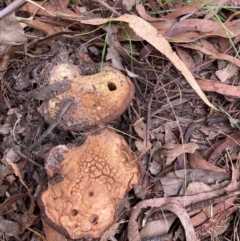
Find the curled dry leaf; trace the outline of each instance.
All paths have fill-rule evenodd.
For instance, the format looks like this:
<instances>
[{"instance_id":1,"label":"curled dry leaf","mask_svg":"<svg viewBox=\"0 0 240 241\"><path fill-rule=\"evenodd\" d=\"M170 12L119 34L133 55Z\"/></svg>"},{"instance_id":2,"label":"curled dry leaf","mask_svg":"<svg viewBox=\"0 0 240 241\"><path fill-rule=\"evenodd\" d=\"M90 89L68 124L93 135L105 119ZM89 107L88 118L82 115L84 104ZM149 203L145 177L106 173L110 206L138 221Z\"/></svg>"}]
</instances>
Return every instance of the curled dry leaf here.
<instances>
[{"instance_id":1,"label":"curled dry leaf","mask_svg":"<svg viewBox=\"0 0 240 241\"><path fill-rule=\"evenodd\" d=\"M166 219L168 220L164 219L148 222L147 223L142 229L140 233L140 235L141 239L145 239L150 238L156 236L160 236L165 234L168 233L169 230L171 226L176 219L175 215L170 217Z\"/></svg>"},{"instance_id":2,"label":"curled dry leaf","mask_svg":"<svg viewBox=\"0 0 240 241\"><path fill-rule=\"evenodd\" d=\"M61 233L74 239L83 237L94 238L100 237L106 229L114 223L117 209L126 192L138 183L141 175L139 166L137 162L137 158L131 151L124 139L119 135L107 129L103 129L99 134L88 136L85 142L81 147L70 149L66 146L62 145L56 147L51 150L47 158L45 167L48 175L51 180L48 189L42 195L39 202L42 210L42 215L44 219L48 224Z\"/></svg>"},{"instance_id":3,"label":"curled dry leaf","mask_svg":"<svg viewBox=\"0 0 240 241\"><path fill-rule=\"evenodd\" d=\"M106 65L101 72L93 75L83 76L79 73L77 66L67 63L62 63L53 68L50 74L49 83L50 85L68 80L72 84L68 90L52 99L44 101L39 110L47 123L51 123L56 117L65 101L74 98L73 104L72 104L64 115L59 128L66 130L73 130L77 131L82 128L109 123L121 115L128 106L134 95L134 86L128 77L124 75L119 71Z\"/></svg>"},{"instance_id":4,"label":"curled dry leaf","mask_svg":"<svg viewBox=\"0 0 240 241\"><path fill-rule=\"evenodd\" d=\"M169 165L170 164L179 156L184 153L194 153L194 152L198 147L199 146L195 143L194 142L190 143L179 145L177 147L170 151L170 153L168 155L166 163L167 164Z\"/></svg>"},{"instance_id":5,"label":"curled dry leaf","mask_svg":"<svg viewBox=\"0 0 240 241\"><path fill-rule=\"evenodd\" d=\"M165 176L160 178L160 182L161 182L164 193L164 197L175 196L177 196L179 194L181 189L183 185L184 180L180 178L176 178Z\"/></svg>"},{"instance_id":6,"label":"curled dry leaf","mask_svg":"<svg viewBox=\"0 0 240 241\"><path fill-rule=\"evenodd\" d=\"M218 52L218 51L210 42L203 39L200 40L202 45L203 46L199 46L195 44L179 44L179 46L180 46L191 49L198 50L207 55L211 56L211 58L217 59L224 60L228 61L240 67L240 60L234 57L227 54L222 53Z\"/></svg>"},{"instance_id":7,"label":"curled dry leaf","mask_svg":"<svg viewBox=\"0 0 240 241\"><path fill-rule=\"evenodd\" d=\"M7 236L11 236L16 237L19 235L20 231L20 225L16 222L5 219L1 216L0 221L0 232L4 234L7 240Z\"/></svg>"},{"instance_id":8,"label":"curled dry leaf","mask_svg":"<svg viewBox=\"0 0 240 241\"><path fill-rule=\"evenodd\" d=\"M166 23L162 22L157 22L153 25L158 29L161 29L160 33L165 36L172 37L168 39L170 42L181 43L193 42L199 39L216 36L220 36L224 38L234 37L238 36L240 31L238 27L240 20L232 20L234 21L224 23L224 26L218 22L210 20L202 19L196 19L186 19L182 21L178 21L176 24L172 23L170 26L170 22L166 22L169 24L165 27Z\"/></svg>"},{"instance_id":9,"label":"curled dry leaf","mask_svg":"<svg viewBox=\"0 0 240 241\"><path fill-rule=\"evenodd\" d=\"M222 83L218 81L211 80L205 79L198 79L197 81L202 90L208 92L214 92L227 96L234 98L240 98L239 91L240 91L240 87L239 86L235 86L224 83Z\"/></svg>"},{"instance_id":10,"label":"curled dry leaf","mask_svg":"<svg viewBox=\"0 0 240 241\"><path fill-rule=\"evenodd\" d=\"M229 183L229 181L225 181L220 183L221 184L217 183L212 185L208 185L202 182L199 182L195 181L190 183L189 184L186 190L185 195L191 195L199 193L210 192L214 190L218 190L218 189L226 187Z\"/></svg>"},{"instance_id":11,"label":"curled dry leaf","mask_svg":"<svg viewBox=\"0 0 240 241\"><path fill-rule=\"evenodd\" d=\"M221 142L219 142L219 144L214 150L211 154L208 159L208 162L213 163L215 162L216 158L218 158L221 154L221 153L226 151L226 150L230 148L234 148L235 146L239 145L240 139L240 132L236 132L236 133L231 134Z\"/></svg>"},{"instance_id":12,"label":"curled dry leaf","mask_svg":"<svg viewBox=\"0 0 240 241\"><path fill-rule=\"evenodd\" d=\"M192 56L186 51L181 48L176 46L176 51L178 54L181 60L184 62L191 72L195 72L194 71L196 67L195 63Z\"/></svg>"},{"instance_id":13,"label":"curled dry leaf","mask_svg":"<svg viewBox=\"0 0 240 241\"><path fill-rule=\"evenodd\" d=\"M47 224L42 220L42 222L45 234L47 238L47 241L51 241L55 240L60 241L67 241L67 239L61 234L55 230Z\"/></svg>"},{"instance_id":14,"label":"curled dry leaf","mask_svg":"<svg viewBox=\"0 0 240 241\"><path fill-rule=\"evenodd\" d=\"M221 69L215 72L216 76L220 79L221 82L225 82L227 81L234 76L238 76L237 75L239 71L239 67L234 64L230 63L223 69Z\"/></svg>"},{"instance_id":15,"label":"curled dry leaf","mask_svg":"<svg viewBox=\"0 0 240 241\"><path fill-rule=\"evenodd\" d=\"M206 184L213 184L217 182L219 183L229 179L229 174L227 173L211 171L207 170L195 169L183 169L179 170L176 170L175 173L178 177L182 179L186 179L186 182L193 181L197 181L202 182Z\"/></svg>"},{"instance_id":16,"label":"curled dry leaf","mask_svg":"<svg viewBox=\"0 0 240 241\"><path fill-rule=\"evenodd\" d=\"M147 137L148 137L147 132L146 126L143 121L142 118L138 120L133 124L134 129L138 135L140 137L144 140L142 141L138 141L140 140L135 141L135 144L140 153L146 153L150 148L151 150L152 145L150 141L149 141Z\"/></svg>"},{"instance_id":17,"label":"curled dry leaf","mask_svg":"<svg viewBox=\"0 0 240 241\"><path fill-rule=\"evenodd\" d=\"M211 171L222 172L226 173L226 170L217 166L214 165L208 162L196 151L194 153L190 154L188 154L188 161L191 168L196 169L202 169Z\"/></svg>"},{"instance_id":18,"label":"curled dry leaf","mask_svg":"<svg viewBox=\"0 0 240 241\"><path fill-rule=\"evenodd\" d=\"M71 32L68 29L60 26L55 26L51 24L45 23L37 20L27 19L21 19L20 21L21 23L25 23L28 26L36 29L39 30L48 35L53 35L57 33L66 32Z\"/></svg>"},{"instance_id":19,"label":"curled dry leaf","mask_svg":"<svg viewBox=\"0 0 240 241\"><path fill-rule=\"evenodd\" d=\"M27 39L24 32L16 18L15 14L11 14L11 15L5 17L1 19L0 20L0 44L3 45L19 45L24 43L27 42Z\"/></svg>"}]
</instances>

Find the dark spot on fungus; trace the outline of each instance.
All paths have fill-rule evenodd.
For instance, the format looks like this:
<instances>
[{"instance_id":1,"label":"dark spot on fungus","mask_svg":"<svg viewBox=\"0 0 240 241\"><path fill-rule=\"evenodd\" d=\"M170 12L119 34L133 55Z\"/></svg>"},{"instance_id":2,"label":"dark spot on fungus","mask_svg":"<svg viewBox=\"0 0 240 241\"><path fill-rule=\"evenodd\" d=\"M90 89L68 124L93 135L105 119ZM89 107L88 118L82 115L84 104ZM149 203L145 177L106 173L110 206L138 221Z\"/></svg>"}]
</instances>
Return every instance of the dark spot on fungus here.
<instances>
[{"instance_id":1,"label":"dark spot on fungus","mask_svg":"<svg viewBox=\"0 0 240 241\"><path fill-rule=\"evenodd\" d=\"M98 223L99 216L95 214L94 214L92 218L91 223L93 223L95 225L99 224Z\"/></svg>"},{"instance_id":2,"label":"dark spot on fungus","mask_svg":"<svg viewBox=\"0 0 240 241\"><path fill-rule=\"evenodd\" d=\"M109 91L115 91L117 88L115 83L110 82L107 84L108 86Z\"/></svg>"},{"instance_id":3,"label":"dark spot on fungus","mask_svg":"<svg viewBox=\"0 0 240 241\"><path fill-rule=\"evenodd\" d=\"M91 191L90 193L89 191L89 195L90 197L94 195L95 194Z\"/></svg>"},{"instance_id":4,"label":"dark spot on fungus","mask_svg":"<svg viewBox=\"0 0 240 241\"><path fill-rule=\"evenodd\" d=\"M71 214L72 216L76 216L78 213L79 212L75 209L73 209L72 211L71 209Z\"/></svg>"}]
</instances>

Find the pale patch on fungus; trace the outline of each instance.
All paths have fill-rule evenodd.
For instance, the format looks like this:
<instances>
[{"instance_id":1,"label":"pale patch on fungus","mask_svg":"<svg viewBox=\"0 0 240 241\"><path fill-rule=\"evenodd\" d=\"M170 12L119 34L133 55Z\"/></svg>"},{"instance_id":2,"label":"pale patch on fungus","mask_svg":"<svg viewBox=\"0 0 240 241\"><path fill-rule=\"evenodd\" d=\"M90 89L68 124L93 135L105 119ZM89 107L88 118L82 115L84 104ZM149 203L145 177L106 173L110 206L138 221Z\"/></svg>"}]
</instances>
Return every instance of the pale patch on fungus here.
<instances>
[{"instance_id":1,"label":"pale patch on fungus","mask_svg":"<svg viewBox=\"0 0 240 241\"><path fill-rule=\"evenodd\" d=\"M137 157L132 152L123 137L108 129L104 129L98 134L88 136L85 142L81 147L69 149L65 146L59 146L52 149L49 154L45 165L49 177L52 178L61 175L60 181L49 185L48 189L41 195L40 207L42 208L43 218L54 228L60 232L74 239L83 237L96 238L100 237L105 230L115 221L117 209L126 192L139 182L140 176L140 169L137 161ZM59 163L55 162L58 158Z\"/></svg>"},{"instance_id":2,"label":"pale patch on fungus","mask_svg":"<svg viewBox=\"0 0 240 241\"><path fill-rule=\"evenodd\" d=\"M134 86L128 77L127 77L119 71L106 65L101 72L93 75L83 76L79 73L77 66L67 63L63 63L54 67L50 73L49 85L66 80L70 81L71 85L69 89L63 93L51 99L44 101L39 110L42 115L45 119L47 123L51 123L55 119L61 108L61 107L66 100L74 98L74 102L67 111L64 116L62 122L59 127L65 130L73 130L77 131L82 128L108 123L119 117L129 105L134 95Z\"/></svg>"}]
</instances>

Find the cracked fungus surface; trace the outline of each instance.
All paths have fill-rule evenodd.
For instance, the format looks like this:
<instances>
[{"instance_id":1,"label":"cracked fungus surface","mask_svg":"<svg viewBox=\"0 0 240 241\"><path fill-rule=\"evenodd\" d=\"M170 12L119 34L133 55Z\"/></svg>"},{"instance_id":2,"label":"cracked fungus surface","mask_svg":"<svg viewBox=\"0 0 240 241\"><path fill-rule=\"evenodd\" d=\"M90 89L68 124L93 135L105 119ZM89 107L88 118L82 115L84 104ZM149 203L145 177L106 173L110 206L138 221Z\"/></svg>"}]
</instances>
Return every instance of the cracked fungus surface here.
<instances>
[{"instance_id":1,"label":"cracked fungus surface","mask_svg":"<svg viewBox=\"0 0 240 241\"><path fill-rule=\"evenodd\" d=\"M111 67L107 66L104 67L101 73L87 76L82 76L79 72L77 66L67 63L63 63L54 67L50 73L49 84L51 84L63 81L70 81L71 84L69 89L63 93L58 95L50 100L44 101L39 110L42 116L45 118L46 122L51 123L56 117L65 101L74 98L74 102L67 111L63 118L62 122L59 126L59 128L67 130L78 130L81 128L109 123L120 116L129 105L134 95L134 86L128 77L127 77L119 71Z\"/></svg>"},{"instance_id":2,"label":"cracked fungus surface","mask_svg":"<svg viewBox=\"0 0 240 241\"><path fill-rule=\"evenodd\" d=\"M126 192L139 182L140 176L140 171L136 156L132 152L123 138L115 132L105 129L99 134L88 136L84 144L80 148L69 149L64 145L53 148L47 158L46 167L49 178L53 178L60 174L61 176L60 181L49 185L48 189L42 194L41 199L42 206L45 219L51 226L60 232L74 239L83 237L96 238L100 237L105 230L109 226L115 221L115 217L118 207ZM55 159L60 159L59 164Z\"/></svg>"}]
</instances>

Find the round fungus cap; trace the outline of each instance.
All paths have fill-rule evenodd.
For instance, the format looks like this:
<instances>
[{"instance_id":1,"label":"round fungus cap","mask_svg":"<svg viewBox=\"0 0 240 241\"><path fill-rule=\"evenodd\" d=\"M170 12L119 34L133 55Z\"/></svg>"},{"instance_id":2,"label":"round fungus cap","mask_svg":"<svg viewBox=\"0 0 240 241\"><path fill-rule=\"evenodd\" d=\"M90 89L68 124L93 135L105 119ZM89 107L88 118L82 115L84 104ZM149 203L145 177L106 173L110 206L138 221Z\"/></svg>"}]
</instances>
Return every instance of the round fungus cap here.
<instances>
[{"instance_id":1,"label":"round fungus cap","mask_svg":"<svg viewBox=\"0 0 240 241\"><path fill-rule=\"evenodd\" d=\"M77 131L83 128L109 123L119 117L129 105L134 95L134 86L128 77L127 77L119 71L109 66L105 66L100 73L84 76L79 73L78 67L69 63L62 63L57 65L50 71L49 84L61 83L63 81L70 81L70 88L64 92L51 99L44 101L40 107L39 110L47 123L51 123L55 119L66 100L73 99L73 102L63 117L59 128L66 130L70 130Z\"/></svg>"},{"instance_id":2,"label":"round fungus cap","mask_svg":"<svg viewBox=\"0 0 240 241\"><path fill-rule=\"evenodd\" d=\"M82 146L70 149L66 146L62 145L56 147L51 150L46 160L45 167L50 180L47 190L42 193L40 200L40 205L42 216L48 224L61 233L73 239L77 239L82 237L93 238L99 238L108 227L114 223L119 205L128 190L129 190L140 181L141 171L136 156L130 149L123 137L108 129L103 129L100 133L89 135Z\"/></svg>"}]
</instances>

